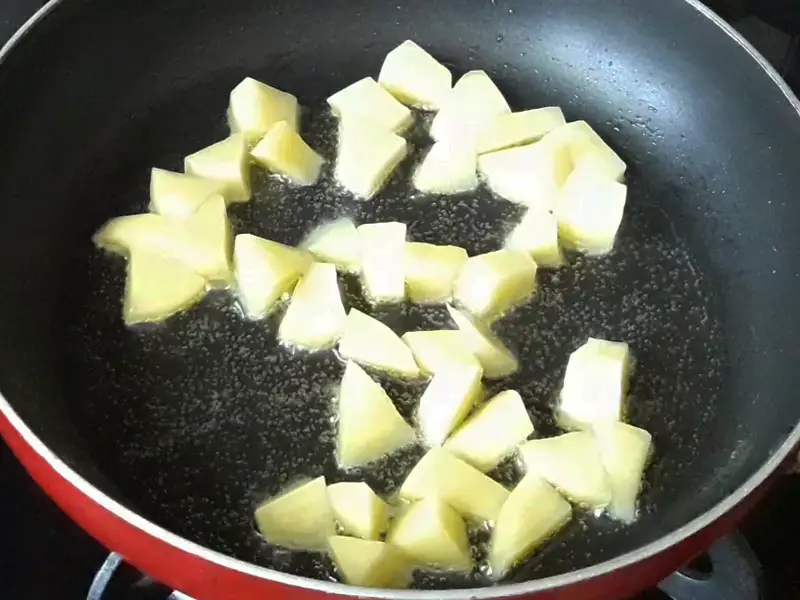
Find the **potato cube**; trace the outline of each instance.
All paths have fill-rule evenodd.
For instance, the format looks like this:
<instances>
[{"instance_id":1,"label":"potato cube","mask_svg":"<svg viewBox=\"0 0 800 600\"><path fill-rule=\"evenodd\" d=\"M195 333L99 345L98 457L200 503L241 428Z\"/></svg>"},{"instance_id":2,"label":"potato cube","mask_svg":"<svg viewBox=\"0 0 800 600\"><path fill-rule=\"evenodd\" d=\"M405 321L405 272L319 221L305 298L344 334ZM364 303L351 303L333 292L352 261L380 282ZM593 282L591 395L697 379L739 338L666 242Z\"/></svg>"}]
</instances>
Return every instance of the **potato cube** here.
<instances>
[{"instance_id":1,"label":"potato cube","mask_svg":"<svg viewBox=\"0 0 800 600\"><path fill-rule=\"evenodd\" d=\"M373 303L387 303L402 302L405 297L405 276L406 224L397 222L363 224L358 227L362 283L366 295Z\"/></svg>"},{"instance_id":2,"label":"potato cube","mask_svg":"<svg viewBox=\"0 0 800 600\"><path fill-rule=\"evenodd\" d=\"M432 146L415 172L413 178L414 185L419 191L438 194L456 194L474 190L478 187L477 164L477 158L474 143L467 139L450 138L437 142Z\"/></svg>"},{"instance_id":3,"label":"potato cube","mask_svg":"<svg viewBox=\"0 0 800 600\"><path fill-rule=\"evenodd\" d=\"M417 420L424 443L433 446L441 446L450 434L482 399L483 392L481 382L483 371L479 366L462 367L457 366L440 370L434 376L420 399L417 411Z\"/></svg>"},{"instance_id":4,"label":"potato cube","mask_svg":"<svg viewBox=\"0 0 800 600\"><path fill-rule=\"evenodd\" d=\"M212 195L223 195L225 190L225 184L220 181L173 172L157 168L153 168L151 172L150 193L150 211L169 217L184 218L192 214Z\"/></svg>"},{"instance_id":5,"label":"potato cube","mask_svg":"<svg viewBox=\"0 0 800 600\"><path fill-rule=\"evenodd\" d=\"M275 173L285 176L295 183L303 186L312 184L317 181L324 159L309 147L291 125L285 121L280 121L274 125L252 150L251 154L255 161Z\"/></svg>"},{"instance_id":6,"label":"potato cube","mask_svg":"<svg viewBox=\"0 0 800 600\"><path fill-rule=\"evenodd\" d=\"M369 540L377 540L387 530L390 514L389 506L364 482L341 482L328 486L329 499L335 518L339 525L346 534Z\"/></svg>"},{"instance_id":7,"label":"potato cube","mask_svg":"<svg viewBox=\"0 0 800 600\"><path fill-rule=\"evenodd\" d=\"M535 209L530 209L508 236L505 245L507 249L527 252L540 268L556 268L564 265L565 260L558 243L558 224L555 217L550 211Z\"/></svg>"},{"instance_id":8,"label":"potato cube","mask_svg":"<svg viewBox=\"0 0 800 600\"><path fill-rule=\"evenodd\" d=\"M457 367L477 367L481 366L476 356L466 347L461 332L454 330L434 330L430 331L422 331L408 332L401 337L412 351L417 363L426 374L432 374Z\"/></svg>"},{"instance_id":9,"label":"potato cube","mask_svg":"<svg viewBox=\"0 0 800 600\"><path fill-rule=\"evenodd\" d=\"M396 99L371 77L365 77L329 97L327 101L336 116L344 120L358 120L387 132L402 133L411 123L413 118L410 110Z\"/></svg>"},{"instance_id":10,"label":"potato cube","mask_svg":"<svg viewBox=\"0 0 800 600\"><path fill-rule=\"evenodd\" d=\"M483 154L537 141L551 130L562 125L566 122L562 111L559 107L545 107L525 111L500 114L490 121L480 132L477 139L477 154Z\"/></svg>"},{"instance_id":11,"label":"potato cube","mask_svg":"<svg viewBox=\"0 0 800 600\"><path fill-rule=\"evenodd\" d=\"M467 252L462 248L454 246L441 246L432 244L416 242L407 242L405 248L405 280L409 298L415 303L435 303L446 302L451 299L455 281L457 277L468 258Z\"/></svg>"},{"instance_id":12,"label":"potato cube","mask_svg":"<svg viewBox=\"0 0 800 600\"><path fill-rule=\"evenodd\" d=\"M334 264L338 268L345 272L356 273L361 270L360 247L359 236L355 225L351 219L342 218L318 226L299 246L311 253L317 261Z\"/></svg>"},{"instance_id":13,"label":"potato cube","mask_svg":"<svg viewBox=\"0 0 800 600\"><path fill-rule=\"evenodd\" d=\"M249 153L247 141L243 134L234 134L225 139L186 157L184 161L184 169L185 173L196 176L219 181L225 184L223 195L228 203L247 202L252 196L250 176Z\"/></svg>"},{"instance_id":14,"label":"potato cube","mask_svg":"<svg viewBox=\"0 0 800 600\"><path fill-rule=\"evenodd\" d=\"M340 124L335 178L344 188L359 197L368 199L375 195L386 182L394 170L407 155L408 149L406 140L390 131L385 131L367 122L361 122L351 119Z\"/></svg>"},{"instance_id":15,"label":"potato cube","mask_svg":"<svg viewBox=\"0 0 800 600\"><path fill-rule=\"evenodd\" d=\"M348 313L345 323L343 334L339 341L339 353L341 357L375 369L398 375L405 378L416 378L420 376L420 371L410 349L388 326L354 308Z\"/></svg>"},{"instance_id":16,"label":"potato cube","mask_svg":"<svg viewBox=\"0 0 800 600\"><path fill-rule=\"evenodd\" d=\"M448 312L458 328L463 340L464 346L472 352L477 358L484 370L484 376L488 379L500 379L511 375L519 369L519 363L517 358L489 328L466 313L455 309L451 305L447 305Z\"/></svg>"},{"instance_id":17,"label":"potato cube","mask_svg":"<svg viewBox=\"0 0 800 600\"><path fill-rule=\"evenodd\" d=\"M480 131L490 123L496 116L511 112L505 98L484 70L476 70L465 73L455 84L449 94L446 95L440 109L432 123L430 131L431 136L437 141L460 138L465 135L476 139Z\"/></svg>"},{"instance_id":18,"label":"potato cube","mask_svg":"<svg viewBox=\"0 0 800 600\"><path fill-rule=\"evenodd\" d=\"M565 147L568 151L571 162L575 168L586 167L594 171L603 178L614 181L622 181L626 170L626 164L593 129L586 121L574 121L561 126L554 129L545 136L542 141L549 145Z\"/></svg>"},{"instance_id":19,"label":"potato cube","mask_svg":"<svg viewBox=\"0 0 800 600\"><path fill-rule=\"evenodd\" d=\"M341 536L332 536L328 541L330 552L334 562L344 582L350 585L364 587L398 589L407 587L411 580L412 571L401 551L386 542Z\"/></svg>"},{"instance_id":20,"label":"potato cube","mask_svg":"<svg viewBox=\"0 0 800 600\"><path fill-rule=\"evenodd\" d=\"M449 70L426 51L411 40L407 40L387 54L379 74L378 82L403 104L426 110L438 110L452 88L452 75Z\"/></svg>"}]
</instances>

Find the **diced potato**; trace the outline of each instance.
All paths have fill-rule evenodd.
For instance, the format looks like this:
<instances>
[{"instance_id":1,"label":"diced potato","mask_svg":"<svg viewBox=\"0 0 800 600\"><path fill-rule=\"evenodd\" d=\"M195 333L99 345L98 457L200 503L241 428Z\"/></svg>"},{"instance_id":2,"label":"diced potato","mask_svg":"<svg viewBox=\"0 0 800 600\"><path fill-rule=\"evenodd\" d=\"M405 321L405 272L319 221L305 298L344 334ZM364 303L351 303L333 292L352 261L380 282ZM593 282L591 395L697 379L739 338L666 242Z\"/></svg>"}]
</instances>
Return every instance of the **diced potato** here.
<instances>
[{"instance_id":1,"label":"diced potato","mask_svg":"<svg viewBox=\"0 0 800 600\"><path fill-rule=\"evenodd\" d=\"M223 195L228 203L247 202L252 196L250 177L249 154L247 140L243 134L234 134L227 138L186 157L184 161L184 171L188 174L219 181L225 184Z\"/></svg>"},{"instance_id":2,"label":"diced potato","mask_svg":"<svg viewBox=\"0 0 800 600\"><path fill-rule=\"evenodd\" d=\"M450 305L447 305L448 312L461 333L464 345L476 356L484 370L484 376L488 379L500 379L511 375L519 369L518 359L488 327L476 320L466 313L457 310Z\"/></svg>"},{"instance_id":3,"label":"diced potato","mask_svg":"<svg viewBox=\"0 0 800 600\"><path fill-rule=\"evenodd\" d=\"M551 538L568 523L572 515L571 505L544 480L535 474L527 474L511 493L501 509L496 522L490 544L488 557L493 579L502 579L512 567L527 557Z\"/></svg>"},{"instance_id":4,"label":"diced potato","mask_svg":"<svg viewBox=\"0 0 800 600\"><path fill-rule=\"evenodd\" d=\"M377 540L388 528L390 513L389 507L365 482L340 482L329 486L328 491L330 502L335 518L339 525L346 534L370 540Z\"/></svg>"},{"instance_id":5,"label":"diced potato","mask_svg":"<svg viewBox=\"0 0 800 600\"><path fill-rule=\"evenodd\" d=\"M476 318L482 320L493 320L516 306L525 302L532 296L536 288L536 263L524 252L508 250L499 250L468 258L461 271L454 286L454 299L458 303Z\"/></svg>"},{"instance_id":6,"label":"diced potato","mask_svg":"<svg viewBox=\"0 0 800 600\"><path fill-rule=\"evenodd\" d=\"M364 121L369 125L384 131L400 133L410 125L413 119L411 111L397 100L371 77L366 77L352 84L329 97L327 101L336 116L346 120L355 120Z\"/></svg>"},{"instance_id":7,"label":"diced potato","mask_svg":"<svg viewBox=\"0 0 800 600\"><path fill-rule=\"evenodd\" d=\"M265 317L273 310L283 295L290 291L295 284L309 269L313 261L310 255L306 252L249 234L240 234L235 237L234 248L234 261L237 286L240 302L245 313L249 318L258 319Z\"/></svg>"},{"instance_id":8,"label":"diced potato","mask_svg":"<svg viewBox=\"0 0 800 600\"><path fill-rule=\"evenodd\" d=\"M505 245L506 249L522 251L530 255L539 268L556 268L564 265L565 261L558 242L558 224L552 213L546 210L531 208L508 236Z\"/></svg>"},{"instance_id":9,"label":"diced potato","mask_svg":"<svg viewBox=\"0 0 800 600\"><path fill-rule=\"evenodd\" d=\"M467 139L449 138L444 140L436 142L430 149L414 174L413 179L414 187L423 192L441 194L456 194L471 191L477 188L478 184L476 151L472 141Z\"/></svg>"},{"instance_id":10,"label":"diced potato","mask_svg":"<svg viewBox=\"0 0 800 600\"><path fill-rule=\"evenodd\" d=\"M509 201L541 210L552 210L557 202L559 193L572 169L572 165L568 150L561 145L538 142L481 155L478 160L479 169L492 191Z\"/></svg>"},{"instance_id":11,"label":"diced potato","mask_svg":"<svg viewBox=\"0 0 800 600\"><path fill-rule=\"evenodd\" d=\"M449 505L466 518L478 521L495 521L509 494L508 490L498 483L465 462L439 447L432 447L408 475L399 492L400 498L411 501L427 498L437 498Z\"/></svg>"},{"instance_id":12,"label":"diced potato","mask_svg":"<svg viewBox=\"0 0 800 600\"><path fill-rule=\"evenodd\" d=\"M416 378L420 376L420 371L410 349L388 326L354 308L349 311L346 319L343 334L339 341L339 353L342 358L352 360L360 364L398 375L405 378Z\"/></svg>"},{"instance_id":13,"label":"diced potato","mask_svg":"<svg viewBox=\"0 0 800 600\"><path fill-rule=\"evenodd\" d=\"M598 423L621 421L624 415L630 376L633 364L627 343L613 342L590 337L587 342L570 355L559 400L557 415L560 423L563 427L571 429L588 429Z\"/></svg>"},{"instance_id":14,"label":"diced potato","mask_svg":"<svg viewBox=\"0 0 800 600\"><path fill-rule=\"evenodd\" d=\"M574 502L590 509L604 508L611 502L611 488L601 458L595 434L589 431L569 433L555 437L531 440L520 445L520 453L528 472L538 474Z\"/></svg>"},{"instance_id":15,"label":"diced potato","mask_svg":"<svg viewBox=\"0 0 800 600\"><path fill-rule=\"evenodd\" d=\"M569 153L571 162L575 168L582 167L588 167L604 178L613 181L622 181L626 168L626 164L593 129L586 121L574 121L556 128L547 134L543 140L546 144L566 147Z\"/></svg>"},{"instance_id":16,"label":"diced potato","mask_svg":"<svg viewBox=\"0 0 800 600\"><path fill-rule=\"evenodd\" d=\"M419 401L417 412L417 420L423 440L426 444L433 446L442 445L449 435L463 420L477 403L482 400L483 391L481 386L482 370L479 366L462 367L455 366L445 369L439 370L433 377Z\"/></svg>"},{"instance_id":17,"label":"diced potato","mask_svg":"<svg viewBox=\"0 0 800 600\"><path fill-rule=\"evenodd\" d=\"M422 331L408 332L402 336L402 340L409 346L419 367L427 374L432 374L456 367L481 367L480 363L474 353L467 348L464 342L462 333L456 330L433 330L431 331Z\"/></svg>"},{"instance_id":18,"label":"diced potato","mask_svg":"<svg viewBox=\"0 0 800 600\"><path fill-rule=\"evenodd\" d=\"M291 301L279 328L278 337L283 343L303 349L318 350L332 348L342 332L346 316L346 312L342 302L335 265L323 263L314 263L300 280L293 292Z\"/></svg>"},{"instance_id":19,"label":"diced potato","mask_svg":"<svg viewBox=\"0 0 800 600\"><path fill-rule=\"evenodd\" d=\"M458 80L442 103L440 110L432 122L430 134L437 141L459 138L465 135L475 138L496 116L511 112L507 102L494 83L484 71L475 70L465 74Z\"/></svg>"},{"instance_id":20,"label":"diced potato","mask_svg":"<svg viewBox=\"0 0 800 600\"><path fill-rule=\"evenodd\" d=\"M430 497L421 500L412 505L393 525L387 537L387 542L399 548L417 565L437 569L460 571L470 571L473 564L465 522L457 512L438 498Z\"/></svg>"},{"instance_id":21,"label":"diced potato","mask_svg":"<svg viewBox=\"0 0 800 600\"><path fill-rule=\"evenodd\" d=\"M297 130L299 115L299 108L297 98L291 94L277 89L251 78L247 77L231 91L228 113L229 124L232 133L242 132L249 142L254 143L267 134L276 123L283 121L287 123L293 131Z\"/></svg>"},{"instance_id":22,"label":"diced potato","mask_svg":"<svg viewBox=\"0 0 800 600\"><path fill-rule=\"evenodd\" d=\"M374 303L387 303L402 302L405 297L405 276L406 224L397 222L362 224L358 229L361 264L361 273L363 288L368 298Z\"/></svg>"},{"instance_id":23,"label":"diced potato","mask_svg":"<svg viewBox=\"0 0 800 600\"><path fill-rule=\"evenodd\" d=\"M563 244L590 255L602 255L610 252L613 247L618 229L622 221L627 193L627 186L598 175L595 169L579 167L575 169L566 181L558 197L554 212L558 223L559 237Z\"/></svg>"},{"instance_id":24,"label":"diced potato","mask_svg":"<svg viewBox=\"0 0 800 600\"><path fill-rule=\"evenodd\" d=\"M153 168L151 172L150 193L150 210L165 216L180 218L184 218L192 214L212 195L224 194L225 184L220 181L173 172L157 168Z\"/></svg>"},{"instance_id":25,"label":"diced potato","mask_svg":"<svg viewBox=\"0 0 800 600\"><path fill-rule=\"evenodd\" d=\"M401 551L391 545L381 541L367 540L342 536L333 536L328 541L331 554L335 564L344 582L350 585L365 587L399 589L407 587L411 580L412 571Z\"/></svg>"},{"instance_id":26,"label":"diced potato","mask_svg":"<svg viewBox=\"0 0 800 600\"><path fill-rule=\"evenodd\" d=\"M335 178L344 188L361 198L368 199L375 195L386 182L394 170L407 155L408 149L406 140L390 131L386 131L366 122L359 122L354 119L349 119L340 124Z\"/></svg>"},{"instance_id":27,"label":"diced potato","mask_svg":"<svg viewBox=\"0 0 800 600\"><path fill-rule=\"evenodd\" d=\"M611 423L598 424L595 430L601 459L611 486L611 503L608 508L608 513L613 517L627 523L634 522L637 513L636 505L646 467L652 454L652 435L645 430L623 423Z\"/></svg>"},{"instance_id":28,"label":"diced potato","mask_svg":"<svg viewBox=\"0 0 800 600\"><path fill-rule=\"evenodd\" d=\"M161 321L192 306L205 296L206 288L206 280L179 261L148 250L137 250L131 253L128 263L123 312L124 321L130 325L139 323Z\"/></svg>"},{"instance_id":29,"label":"diced potato","mask_svg":"<svg viewBox=\"0 0 800 600\"><path fill-rule=\"evenodd\" d=\"M483 154L537 141L551 130L566 123L562 110L558 107L545 107L525 111L501 114L490 121L480 132L478 136L477 149L478 154Z\"/></svg>"},{"instance_id":30,"label":"diced potato","mask_svg":"<svg viewBox=\"0 0 800 600\"><path fill-rule=\"evenodd\" d=\"M467 252L462 248L455 246L441 246L432 244L416 242L407 242L405 248L405 280L409 298L415 303L435 303L446 302L451 299L455 281L468 257Z\"/></svg>"},{"instance_id":31,"label":"diced potato","mask_svg":"<svg viewBox=\"0 0 800 600\"><path fill-rule=\"evenodd\" d=\"M166 219L160 215L149 213L117 217L107 222L94 234L92 239L95 245L101 249L127 257L133 249L152 249L160 253L160 246L165 245L180 230L176 221Z\"/></svg>"},{"instance_id":32,"label":"diced potato","mask_svg":"<svg viewBox=\"0 0 800 600\"><path fill-rule=\"evenodd\" d=\"M355 225L351 219L342 218L318 226L299 246L312 254L317 261L334 264L343 271L352 273L359 272L361 267L359 234Z\"/></svg>"},{"instance_id":33,"label":"diced potato","mask_svg":"<svg viewBox=\"0 0 800 600\"><path fill-rule=\"evenodd\" d=\"M517 445L524 440L535 430L520 395L515 391L508 390L496 395L469 417L444 444L444 449L484 472L490 471L505 457L513 452Z\"/></svg>"},{"instance_id":34,"label":"diced potato","mask_svg":"<svg viewBox=\"0 0 800 600\"><path fill-rule=\"evenodd\" d=\"M324 159L310 148L290 124L285 121L276 123L250 153L256 162L276 173L283 175L299 185L310 185L317 181Z\"/></svg>"},{"instance_id":35,"label":"diced potato","mask_svg":"<svg viewBox=\"0 0 800 600\"><path fill-rule=\"evenodd\" d=\"M264 538L272 544L292 549L303 550L321 550L326 547L328 538L335 533L333 513L330 506L326 484L324 477L319 477L289 490L261 505L255 512L256 525Z\"/></svg>"},{"instance_id":36,"label":"diced potato","mask_svg":"<svg viewBox=\"0 0 800 600\"><path fill-rule=\"evenodd\" d=\"M426 51L411 40L407 40L386 55L377 81L396 98L404 104L426 110L438 110L452 88L452 75L449 70Z\"/></svg>"},{"instance_id":37,"label":"diced potato","mask_svg":"<svg viewBox=\"0 0 800 600\"><path fill-rule=\"evenodd\" d=\"M381 386L377 383L354 362L348 361L341 384L338 399L338 435L337 452L340 465L345 468L360 466L373 461L413 441L415 437L414 431L405 421Z\"/></svg>"}]
</instances>

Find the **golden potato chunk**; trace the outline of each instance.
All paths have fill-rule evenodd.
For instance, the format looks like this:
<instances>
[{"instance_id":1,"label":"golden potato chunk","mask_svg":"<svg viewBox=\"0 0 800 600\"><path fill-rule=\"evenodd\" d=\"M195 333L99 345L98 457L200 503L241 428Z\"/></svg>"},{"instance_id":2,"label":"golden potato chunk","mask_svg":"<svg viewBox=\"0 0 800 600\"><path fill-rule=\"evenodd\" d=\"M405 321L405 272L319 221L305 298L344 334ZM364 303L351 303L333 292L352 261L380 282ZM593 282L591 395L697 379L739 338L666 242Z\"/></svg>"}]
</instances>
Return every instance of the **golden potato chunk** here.
<instances>
[{"instance_id":1,"label":"golden potato chunk","mask_svg":"<svg viewBox=\"0 0 800 600\"><path fill-rule=\"evenodd\" d=\"M411 40L406 40L387 54L377 81L402 103L425 110L438 110L441 106L452 87L452 73L426 51Z\"/></svg>"},{"instance_id":2,"label":"golden potato chunk","mask_svg":"<svg viewBox=\"0 0 800 600\"><path fill-rule=\"evenodd\" d=\"M452 297L453 287L457 277L468 258L467 252L462 248L455 246L441 246L432 244L416 242L407 242L405 246L405 281L409 298L415 303L437 303L449 301Z\"/></svg>"},{"instance_id":3,"label":"golden potato chunk","mask_svg":"<svg viewBox=\"0 0 800 600\"><path fill-rule=\"evenodd\" d=\"M315 183L325 160L309 146L305 142L290 124L285 121L280 121L274 125L252 150L251 154L256 162L275 173L282 175L299 185L306 186Z\"/></svg>"},{"instance_id":4,"label":"golden potato chunk","mask_svg":"<svg viewBox=\"0 0 800 600\"><path fill-rule=\"evenodd\" d=\"M223 195L227 203L246 202L252 197L249 162L250 156L246 137L242 134L238 133L188 156L184 160L184 169L185 173L196 176L219 181L225 184Z\"/></svg>"},{"instance_id":5,"label":"golden potato chunk","mask_svg":"<svg viewBox=\"0 0 800 600\"><path fill-rule=\"evenodd\" d=\"M328 486L329 499L335 518L339 525L346 534L369 540L377 540L387 530L390 514L389 506L364 482L341 482Z\"/></svg>"}]
</instances>

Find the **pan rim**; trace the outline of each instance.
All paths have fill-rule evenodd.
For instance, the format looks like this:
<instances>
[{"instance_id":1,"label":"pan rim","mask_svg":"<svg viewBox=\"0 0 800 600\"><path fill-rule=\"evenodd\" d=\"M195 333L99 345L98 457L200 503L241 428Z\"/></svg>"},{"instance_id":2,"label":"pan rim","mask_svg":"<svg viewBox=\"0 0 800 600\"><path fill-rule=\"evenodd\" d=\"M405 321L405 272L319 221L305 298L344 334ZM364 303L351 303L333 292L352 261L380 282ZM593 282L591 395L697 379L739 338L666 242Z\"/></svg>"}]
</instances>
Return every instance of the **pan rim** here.
<instances>
[{"instance_id":1,"label":"pan rim","mask_svg":"<svg viewBox=\"0 0 800 600\"><path fill-rule=\"evenodd\" d=\"M452 590L386 590L353 586L288 574L231 557L191 541L160 526L127 508L92 484L54 453L29 427L0 392L0 412L24 441L50 468L84 496L112 515L150 537L155 538L172 547L220 567L274 583L346 597L373 597L388 600L460 600L467 597L473 600L488 600L492 598L511 598L573 585L588 581L631 566L663 553L721 519L741 504L763 483L779 469L800 444L800 422L796 424L789 435L758 469L741 485L713 507L671 532L639 548L589 567L532 581L488 587ZM763 55L726 21L699 0L682 0L708 19L748 53L782 93L800 117L800 100ZM11 52L31 30L65 0L50 0L30 17L0 49L0 68Z\"/></svg>"}]
</instances>

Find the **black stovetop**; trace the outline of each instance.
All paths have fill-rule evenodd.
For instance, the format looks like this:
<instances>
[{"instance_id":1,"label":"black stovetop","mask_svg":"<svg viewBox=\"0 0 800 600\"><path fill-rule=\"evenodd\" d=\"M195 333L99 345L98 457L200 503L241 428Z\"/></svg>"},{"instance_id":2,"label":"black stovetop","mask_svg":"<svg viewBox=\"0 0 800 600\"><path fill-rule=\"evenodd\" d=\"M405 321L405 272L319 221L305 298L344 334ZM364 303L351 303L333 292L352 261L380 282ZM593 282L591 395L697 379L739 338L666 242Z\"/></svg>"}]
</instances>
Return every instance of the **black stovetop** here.
<instances>
[{"instance_id":1,"label":"black stovetop","mask_svg":"<svg viewBox=\"0 0 800 600\"><path fill-rule=\"evenodd\" d=\"M26 475L6 446L0 441L0 508L3 512L3 524L0 531L0 600L85 600L95 575L107 557L107 551L85 534L64 515ZM800 475L785 477L743 525L742 530L763 565L764 575L764 600L783 600L800 599L800 492ZM800 36L800 0L707 0L708 4L729 20L753 42L796 89L800 90L800 58L797 53ZM149 586L143 576L124 570L102 596L102 600L147 600L165 597L163 588ZM0 44L42 4L41 0L0 0ZM639 596L637 600L662 600L667 597L656 590ZM101 600L99 595L90 600Z\"/></svg>"}]
</instances>

